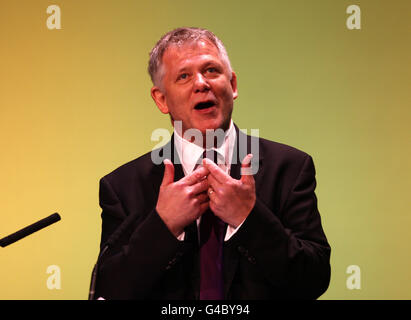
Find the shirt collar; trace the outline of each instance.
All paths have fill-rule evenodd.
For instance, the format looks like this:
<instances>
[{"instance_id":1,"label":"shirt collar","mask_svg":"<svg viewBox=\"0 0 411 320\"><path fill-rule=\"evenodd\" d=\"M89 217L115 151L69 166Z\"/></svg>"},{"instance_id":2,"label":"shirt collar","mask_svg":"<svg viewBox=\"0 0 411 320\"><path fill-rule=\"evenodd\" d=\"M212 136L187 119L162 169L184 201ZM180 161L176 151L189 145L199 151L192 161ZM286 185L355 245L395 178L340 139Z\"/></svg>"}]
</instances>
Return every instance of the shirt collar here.
<instances>
[{"instance_id":1,"label":"shirt collar","mask_svg":"<svg viewBox=\"0 0 411 320\"><path fill-rule=\"evenodd\" d=\"M197 145L186 140L178 134L177 130L174 130L174 144L183 168L185 175L190 174L194 169L196 165L198 160L203 153L205 149ZM223 143L217 148L211 148L218 153L218 157L223 160L227 172L231 166L231 162L236 136L236 131L232 119L229 128L225 134Z\"/></svg>"}]
</instances>

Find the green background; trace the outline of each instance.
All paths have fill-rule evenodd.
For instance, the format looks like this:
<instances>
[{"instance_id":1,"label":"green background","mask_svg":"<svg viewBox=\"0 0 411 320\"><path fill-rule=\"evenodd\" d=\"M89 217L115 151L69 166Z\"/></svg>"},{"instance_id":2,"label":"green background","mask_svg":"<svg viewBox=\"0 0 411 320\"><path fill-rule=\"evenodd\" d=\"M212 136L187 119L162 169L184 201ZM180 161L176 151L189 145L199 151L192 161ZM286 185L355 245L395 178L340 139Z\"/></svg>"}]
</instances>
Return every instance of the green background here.
<instances>
[{"instance_id":1,"label":"green background","mask_svg":"<svg viewBox=\"0 0 411 320\"><path fill-rule=\"evenodd\" d=\"M149 94L151 84L147 71L148 53L160 36L174 27L191 26L209 28L224 42L238 78L239 97L235 102L233 119L241 129L260 129L260 136L299 148L312 155L317 169L317 195L324 228L332 248L332 274L330 287L320 299L411 299L410 215L411 153L410 149L411 1L305 1L164 1L26 0L22 1L2 0L0 6L0 238L57 211L63 220L0 251L0 299L87 299L92 265L97 257L101 230L100 209L98 205L98 183L100 178L122 164L152 149L158 143L149 139L156 128L171 128L168 117L159 112ZM361 30L348 30L346 9L351 3L361 7ZM46 25L48 5L60 5L62 30L49 30ZM48 265L58 265L61 270L61 290L49 290L46 285ZM346 268L357 264L361 269L361 290L348 290Z\"/></svg>"}]
</instances>

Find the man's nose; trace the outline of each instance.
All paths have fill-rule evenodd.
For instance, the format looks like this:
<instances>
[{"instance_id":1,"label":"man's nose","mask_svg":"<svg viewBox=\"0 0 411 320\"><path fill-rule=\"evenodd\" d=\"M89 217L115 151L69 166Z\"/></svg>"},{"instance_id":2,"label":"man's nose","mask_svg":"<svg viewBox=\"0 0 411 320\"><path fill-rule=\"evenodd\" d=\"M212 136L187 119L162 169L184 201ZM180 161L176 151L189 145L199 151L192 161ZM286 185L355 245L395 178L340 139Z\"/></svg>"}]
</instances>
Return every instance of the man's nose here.
<instances>
[{"instance_id":1,"label":"man's nose","mask_svg":"<svg viewBox=\"0 0 411 320\"><path fill-rule=\"evenodd\" d=\"M210 88L209 84L206 78L200 73L197 73L194 80L194 91L197 92L201 92L209 90Z\"/></svg>"}]
</instances>

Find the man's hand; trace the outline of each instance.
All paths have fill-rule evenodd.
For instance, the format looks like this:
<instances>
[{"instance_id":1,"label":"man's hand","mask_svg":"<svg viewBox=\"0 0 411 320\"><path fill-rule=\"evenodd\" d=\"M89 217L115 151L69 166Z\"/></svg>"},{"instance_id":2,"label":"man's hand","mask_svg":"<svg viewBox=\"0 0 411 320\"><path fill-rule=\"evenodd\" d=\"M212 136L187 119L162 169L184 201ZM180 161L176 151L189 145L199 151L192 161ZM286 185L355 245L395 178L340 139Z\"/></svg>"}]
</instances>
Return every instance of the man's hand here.
<instances>
[{"instance_id":1,"label":"man's hand","mask_svg":"<svg viewBox=\"0 0 411 320\"><path fill-rule=\"evenodd\" d=\"M209 206L209 199L207 193L209 186L208 180L205 178L209 173L208 169L203 167L199 168L189 175L174 183L174 168L173 164L169 159L164 160L165 169L163 178L156 207L157 212L171 232L177 237L182 233L185 227L194 221L206 211Z\"/></svg>"},{"instance_id":2,"label":"man's hand","mask_svg":"<svg viewBox=\"0 0 411 320\"><path fill-rule=\"evenodd\" d=\"M213 162L208 159L203 159L203 164L210 172L207 178L209 182L210 186L208 193L210 200L210 209L221 219L230 225L236 228L246 219L254 206L256 201L255 183L254 178L250 173L250 169L252 154L248 154L243 160L241 166L242 166L241 179L239 180L234 179L226 173Z\"/></svg>"}]
</instances>

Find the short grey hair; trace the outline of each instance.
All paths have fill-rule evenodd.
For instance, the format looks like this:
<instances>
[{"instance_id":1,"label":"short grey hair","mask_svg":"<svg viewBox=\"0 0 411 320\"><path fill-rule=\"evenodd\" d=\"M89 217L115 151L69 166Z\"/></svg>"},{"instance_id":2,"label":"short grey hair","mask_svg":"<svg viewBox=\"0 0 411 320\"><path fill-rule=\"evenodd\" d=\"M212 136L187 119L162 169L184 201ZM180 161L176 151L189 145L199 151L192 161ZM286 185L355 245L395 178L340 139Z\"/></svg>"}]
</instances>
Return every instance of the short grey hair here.
<instances>
[{"instance_id":1,"label":"short grey hair","mask_svg":"<svg viewBox=\"0 0 411 320\"><path fill-rule=\"evenodd\" d=\"M188 43L203 40L208 40L216 46L220 53L223 61L227 64L231 80L232 71L231 64L226 50L221 40L214 34L210 31L206 29L191 27L180 27L182 28L177 28L163 35L151 51L150 54L148 69L153 84L161 88L161 82L164 71L162 65L162 59L166 49L172 45L181 46Z\"/></svg>"}]
</instances>

